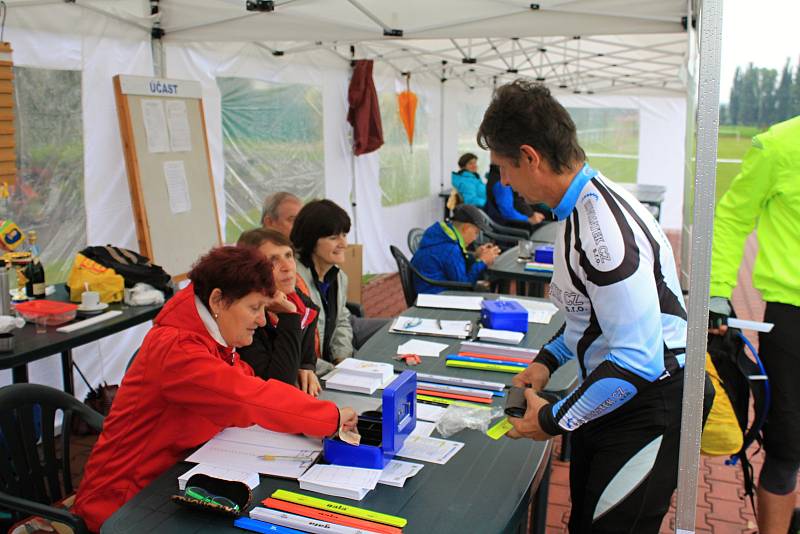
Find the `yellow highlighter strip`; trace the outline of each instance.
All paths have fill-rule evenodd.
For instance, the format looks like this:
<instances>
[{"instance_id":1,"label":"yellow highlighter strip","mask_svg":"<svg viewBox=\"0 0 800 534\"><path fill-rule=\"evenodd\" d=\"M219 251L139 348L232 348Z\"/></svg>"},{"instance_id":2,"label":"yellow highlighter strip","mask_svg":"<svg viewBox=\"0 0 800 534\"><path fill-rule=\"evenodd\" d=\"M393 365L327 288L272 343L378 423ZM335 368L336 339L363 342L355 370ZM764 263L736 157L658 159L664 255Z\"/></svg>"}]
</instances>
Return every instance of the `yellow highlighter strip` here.
<instances>
[{"instance_id":1,"label":"yellow highlighter strip","mask_svg":"<svg viewBox=\"0 0 800 534\"><path fill-rule=\"evenodd\" d=\"M419 400L433 402L438 404L442 404L462 406L473 408L490 409L490 406L482 404L474 403L467 401L462 401L453 399L449 399L437 397L421 394L417 394L417 399Z\"/></svg>"},{"instance_id":2,"label":"yellow highlighter strip","mask_svg":"<svg viewBox=\"0 0 800 534\"><path fill-rule=\"evenodd\" d=\"M400 528L407 526L407 520L403 518L347 505L340 503L317 498L285 490L279 489L270 496L277 499L318 509L325 510L366 520L385 524Z\"/></svg>"},{"instance_id":3,"label":"yellow highlighter strip","mask_svg":"<svg viewBox=\"0 0 800 534\"><path fill-rule=\"evenodd\" d=\"M513 428L512 424L508 420L507 418L504 418L487 431L487 435L492 439L497 440L506 434L509 430Z\"/></svg>"},{"instance_id":4,"label":"yellow highlighter strip","mask_svg":"<svg viewBox=\"0 0 800 534\"><path fill-rule=\"evenodd\" d=\"M451 367L455 367L494 371L518 374L525 368L514 366L508 366L504 365L483 363L452 360L447 360L446 366Z\"/></svg>"}]
</instances>

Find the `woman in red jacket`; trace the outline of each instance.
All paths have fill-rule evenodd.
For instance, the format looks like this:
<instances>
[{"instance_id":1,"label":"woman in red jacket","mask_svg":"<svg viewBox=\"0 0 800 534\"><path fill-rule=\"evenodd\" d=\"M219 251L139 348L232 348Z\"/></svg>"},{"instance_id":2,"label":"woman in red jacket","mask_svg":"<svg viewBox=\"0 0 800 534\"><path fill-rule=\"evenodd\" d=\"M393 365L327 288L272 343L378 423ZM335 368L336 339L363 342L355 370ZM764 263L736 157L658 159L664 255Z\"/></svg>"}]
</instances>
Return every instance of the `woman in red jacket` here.
<instances>
[{"instance_id":1,"label":"woman in red jacket","mask_svg":"<svg viewBox=\"0 0 800 534\"><path fill-rule=\"evenodd\" d=\"M245 427L256 424L271 430L322 437L334 434L341 425L353 429L358 418L350 408L338 409L334 403L318 400L283 382L257 378L248 364L240 360L234 349L251 344L256 329L265 324L265 314L275 290L271 264L257 249L220 246L201 258L189 274L192 283L169 300L157 317L130 369L126 373L85 469L72 511L83 518L91 531L98 531L105 520L151 481L187 455L189 450L205 442L226 427Z\"/></svg>"}]
</instances>

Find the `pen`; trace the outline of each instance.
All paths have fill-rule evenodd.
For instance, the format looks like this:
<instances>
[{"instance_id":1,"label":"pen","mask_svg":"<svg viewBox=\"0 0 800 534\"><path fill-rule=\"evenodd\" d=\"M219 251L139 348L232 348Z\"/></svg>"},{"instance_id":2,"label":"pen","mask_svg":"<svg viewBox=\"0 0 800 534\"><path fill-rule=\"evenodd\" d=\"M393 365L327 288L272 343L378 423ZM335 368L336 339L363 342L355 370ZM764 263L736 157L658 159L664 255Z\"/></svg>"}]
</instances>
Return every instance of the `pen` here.
<instances>
[{"instance_id":1,"label":"pen","mask_svg":"<svg viewBox=\"0 0 800 534\"><path fill-rule=\"evenodd\" d=\"M439 330L441 330L442 329L441 322L439 319L436 319L436 325Z\"/></svg>"},{"instance_id":2,"label":"pen","mask_svg":"<svg viewBox=\"0 0 800 534\"><path fill-rule=\"evenodd\" d=\"M259 456L259 458L268 461L276 461L280 460L295 461L307 461L312 460L315 458L310 456L274 455L267 454Z\"/></svg>"}]
</instances>

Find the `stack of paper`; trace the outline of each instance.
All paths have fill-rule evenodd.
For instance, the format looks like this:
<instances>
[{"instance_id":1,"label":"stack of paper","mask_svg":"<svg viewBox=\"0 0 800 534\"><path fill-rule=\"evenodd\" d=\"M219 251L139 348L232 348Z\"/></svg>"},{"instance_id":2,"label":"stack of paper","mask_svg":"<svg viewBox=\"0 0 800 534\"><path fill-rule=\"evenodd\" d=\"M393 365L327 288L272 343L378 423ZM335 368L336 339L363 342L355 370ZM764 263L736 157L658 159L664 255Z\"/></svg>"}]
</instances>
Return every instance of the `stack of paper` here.
<instances>
[{"instance_id":1,"label":"stack of paper","mask_svg":"<svg viewBox=\"0 0 800 534\"><path fill-rule=\"evenodd\" d=\"M322 450L321 440L295 435L284 434L270 431L255 425L247 428L228 428L222 431L187 458L186 461L251 473L258 473L295 479L301 476L316 460Z\"/></svg>"},{"instance_id":2,"label":"stack of paper","mask_svg":"<svg viewBox=\"0 0 800 534\"><path fill-rule=\"evenodd\" d=\"M416 406L417 410L417 421L423 420L437 423L446 412L446 408L420 402L417 402Z\"/></svg>"},{"instance_id":3,"label":"stack of paper","mask_svg":"<svg viewBox=\"0 0 800 534\"><path fill-rule=\"evenodd\" d=\"M408 334L429 335L436 336L453 337L463 339L469 336L472 326L472 322L467 320L457 321L451 321L432 319L425 319L417 317L399 316L393 323L389 332Z\"/></svg>"},{"instance_id":4,"label":"stack of paper","mask_svg":"<svg viewBox=\"0 0 800 534\"><path fill-rule=\"evenodd\" d=\"M436 423L422 420L418 419L415 423L415 427L410 435L414 435L426 437L429 437L433 431L436 427Z\"/></svg>"},{"instance_id":5,"label":"stack of paper","mask_svg":"<svg viewBox=\"0 0 800 534\"><path fill-rule=\"evenodd\" d=\"M439 464L446 464L464 445L464 443L441 439L416 435L411 434L406 440L402 448L398 451L397 455L401 457L429 462Z\"/></svg>"},{"instance_id":6,"label":"stack of paper","mask_svg":"<svg viewBox=\"0 0 800 534\"><path fill-rule=\"evenodd\" d=\"M391 460L381 472L379 483L396 487L403 487L407 479L415 475L424 467L423 464L414 463L397 460Z\"/></svg>"},{"instance_id":7,"label":"stack of paper","mask_svg":"<svg viewBox=\"0 0 800 534\"><path fill-rule=\"evenodd\" d=\"M507 297L499 297L499 300L504 300L515 301L524 307L528 312L528 321L533 323L548 324L554 315L557 313L558 309L555 305L550 302L524 299L518 299Z\"/></svg>"},{"instance_id":8,"label":"stack of paper","mask_svg":"<svg viewBox=\"0 0 800 534\"><path fill-rule=\"evenodd\" d=\"M446 349L450 345L443 343L439 343L420 340L416 339L413 339L398 346L397 355L414 354L418 356L435 357L439 357L442 350Z\"/></svg>"},{"instance_id":9,"label":"stack of paper","mask_svg":"<svg viewBox=\"0 0 800 534\"><path fill-rule=\"evenodd\" d=\"M394 367L390 364L348 358L339 364L334 371L324 377L326 381L326 387L339 390L370 394L392 381L394 377Z\"/></svg>"},{"instance_id":10,"label":"stack of paper","mask_svg":"<svg viewBox=\"0 0 800 534\"><path fill-rule=\"evenodd\" d=\"M179 476L178 481L179 491L185 490L188 481L193 475L202 474L215 478L223 480L243 482L251 489L256 488L260 482L260 478L258 472L247 472L204 464L198 464L185 473Z\"/></svg>"},{"instance_id":11,"label":"stack of paper","mask_svg":"<svg viewBox=\"0 0 800 534\"><path fill-rule=\"evenodd\" d=\"M519 344L524 337L524 333L511 331L485 328L480 328L477 337L482 340L487 341L492 341L502 343L515 344Z\"/></svg>"},{"instance_id":12,"label":"stack of paper","mask_svg":"<svg viewBox=\"0 0 800 534\"><path fill-rule=\"evenodd\" d=\"M357 500L361 500L370 490L374 489L381 477L382 471L377 469L368 469L336 465L325 465L317 464L308 469L298 480L300 488L339 497Z\"/></svg>"},{"instance_id":13,"label":"stack of paper","mask_svg":"<svg viewBox=\"0 0 800 534\"><path fill-rule=\"evenodd\" d=\"M417 298L416 307L424 307L444 309L454 309L480 311L483 300L482 296L456 296L433 294L419 294Z\"/></svg>"}]
</instances>

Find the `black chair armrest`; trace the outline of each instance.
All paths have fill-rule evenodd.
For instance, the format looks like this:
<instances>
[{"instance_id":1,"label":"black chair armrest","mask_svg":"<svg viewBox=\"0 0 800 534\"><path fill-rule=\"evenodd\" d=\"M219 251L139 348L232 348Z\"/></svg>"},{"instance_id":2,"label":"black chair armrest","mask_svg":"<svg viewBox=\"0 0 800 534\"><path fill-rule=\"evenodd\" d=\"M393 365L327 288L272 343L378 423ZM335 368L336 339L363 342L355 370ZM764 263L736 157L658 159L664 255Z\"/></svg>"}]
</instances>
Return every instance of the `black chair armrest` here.
<instances>
[{"instance_id":1,"label":"black chair armrest","mask_svg":"<svg viewBox=\"0 0 800 534\"><path fill-rule=\"evenodd\" d=\"M75 534L90 534L82 518L71 513L64 509L13 496L0 491L0 508L13 510L34 516L38 516L63 523L70 526Z\"/></svg>"},{"instance_id":2,"label":"black chair armrest","mask_svg":"<svg viewBox=\"0 0 800 534\"><path fill-rule=\"evenodd\" d=\"M363 318L364 314L363 306L360 304L352 302L346 302L346 307L351 314L356 317Z\"/></svg>"},{"instance_id":3,"label":"black chair armrest","mask_svg":"<svg viewBox=\"0 0 800 534\"><path fill-rule=\"evenodd\" d=\"M521 239L529 239L532 233L524 229L506 226L495 223L494 222L492 230L496 233L503 234L509 236L515 236Z\"/></svg>"},{"instance_id":4,"label":"black chair armrest","mask_svg":"<svg viewBox=\"0 0 800 534\"><path fill-rule=\"evenodd\" d=\"M445 288L469 291L475 291L475 284L465 282L447 281L439 281L429 280L428 282L432 285Z\"/></svg>"}]
</instances>

